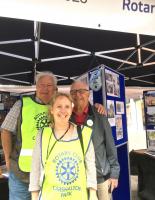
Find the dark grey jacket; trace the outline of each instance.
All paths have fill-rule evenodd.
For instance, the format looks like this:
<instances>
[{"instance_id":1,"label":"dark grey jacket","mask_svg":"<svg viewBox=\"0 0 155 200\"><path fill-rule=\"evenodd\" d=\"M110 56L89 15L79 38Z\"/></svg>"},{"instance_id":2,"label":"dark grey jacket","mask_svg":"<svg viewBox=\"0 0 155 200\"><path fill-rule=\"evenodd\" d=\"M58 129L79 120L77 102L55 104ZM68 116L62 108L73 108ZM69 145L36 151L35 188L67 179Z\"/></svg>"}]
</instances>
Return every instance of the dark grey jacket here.
<instances>
[{"instance_id":1,"label":"dark grey jacket","mask_svg":"<svg viewBox=\"0 0 155 200\"><path fill-rule=\"evenodd\" d=\"M98 183L102 183L109 178L114 178L118 179L119 175L120 169L117 158L117 153L112 134L111 128L109 123L107 117L102 115L98 113L94 107L94 106L89 105L88 117L85 121L84 125L93 128L93 134L92 138L94 146L96 159L97 177L97 181ZM71 118L71 122L72 120L75 124L74 114ZM92 120L93 121L93 125L91 125Z\"/></svg>"}]
</instances>

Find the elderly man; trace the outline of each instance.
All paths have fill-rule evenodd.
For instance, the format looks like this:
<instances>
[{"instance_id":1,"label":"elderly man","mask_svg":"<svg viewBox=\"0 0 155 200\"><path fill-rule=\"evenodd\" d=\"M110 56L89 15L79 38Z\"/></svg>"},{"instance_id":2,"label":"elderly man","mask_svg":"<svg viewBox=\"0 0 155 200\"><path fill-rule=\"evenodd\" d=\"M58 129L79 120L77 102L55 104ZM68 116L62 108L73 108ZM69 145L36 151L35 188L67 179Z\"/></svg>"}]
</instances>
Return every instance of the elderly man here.
<instances>
[{"instance_id":1,"label":"elderly man","mask_svg":"<svg viewBox=\"0 0 155 200\"><path fill-rule=\"evenodd\" d=\"M96 159L97 177L98 189L97 194L98 192L98 199L101 200L107 200L111 199L111 193L113 189L117 187L120 168L117 159L117 155L116 150L113 139L110 126L106 117L102 115L99 114L94 108L94 107L89 104L89 89L88 85L84 83L79 81L75 81L71 86L70 94L71 94L74 104L74 108L72 116L72 121L76 123L78 125L85 125L93 128L93 138L92 138L94 146Z\"/></svg>"},{"instance_id":2,"label":"elderly man","mask_svg":"<svg viewBox=\"0 0 155 200\"><path fill-rule=\"evenodd\" d=\"M57 80L54 75L50 72L41 72L36 77L36 96L30 96L24 97L16 102L10 111L7 115L1 127L2 130L1 134L2 144L4 152L6 163L7 168L9 172L9 200L30 200L32 195L28 192L29 178L29 174L31 166L31 158L33 146L35 142L35 138L38 131L37 130L44 127L50 125L47 117L48 109L46 105L50 102L51 98L57 89Z\"/></svg>"}]
</instances>

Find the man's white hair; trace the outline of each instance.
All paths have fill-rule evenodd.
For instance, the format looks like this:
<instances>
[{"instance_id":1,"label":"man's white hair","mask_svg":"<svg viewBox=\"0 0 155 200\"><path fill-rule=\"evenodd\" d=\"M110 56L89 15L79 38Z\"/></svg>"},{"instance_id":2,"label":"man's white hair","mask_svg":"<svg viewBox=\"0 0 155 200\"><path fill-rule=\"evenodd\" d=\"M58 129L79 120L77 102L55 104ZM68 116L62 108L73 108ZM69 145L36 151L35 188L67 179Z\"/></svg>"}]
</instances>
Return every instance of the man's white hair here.
<instances>
[{"instance_id":1,"label":"man's white hair","mask_svg":"<svg viewBox=\"0 0 155 200\"><path fill-rule=\"evenodd\" d=\"M55 86L57 86L57 78L56 77L52 72L48 71L43 71L45 72L41 72L37 74L35 79L36 81L36 85L40 79L41 78L45 76L47 76L51 77L52 80Z\"/></svg>"},{"instance_id":2,"label":"man's white hair","mask_svg":"<svg viewBox=\"0 0 155 200\"><path fill-rule=\"evenodd\" d=\"M89 87L88 83L85 82L80 80L74 80L71 85L71 86L77 83L83 83L81 84L85 85L86 89L89 90Z\"/></svg>"}]
</instances>

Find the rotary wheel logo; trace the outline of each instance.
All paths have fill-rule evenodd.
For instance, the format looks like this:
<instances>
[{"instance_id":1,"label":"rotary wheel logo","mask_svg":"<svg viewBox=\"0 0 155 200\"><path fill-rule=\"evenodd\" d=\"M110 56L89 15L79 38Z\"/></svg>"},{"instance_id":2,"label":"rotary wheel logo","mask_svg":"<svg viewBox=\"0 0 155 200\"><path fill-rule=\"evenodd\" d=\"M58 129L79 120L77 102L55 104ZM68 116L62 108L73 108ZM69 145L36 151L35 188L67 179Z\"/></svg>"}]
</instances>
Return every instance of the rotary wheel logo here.
<instances>
[{"instance_id":1,"label":"rotary wheel logo","mask_svg":"<svg viewBox=\"0 0 155 200\"><path fill-rule=\"evenodd\" d=\"M90 88L94 91L99 91L100 90L102 86L101 75L101 71L100 70L96 70L93 72L91 72L90 81Z\"/></svg>"},{"instance_id":2,"label":"rotary wheel logo","mask_svg":"<svg viewBox=\"0 0 155 200\"><path fill-rule=\"evenodd\" d=\"M50 122L49 123L48 117L46 113L41 113L37 116L36 121L36 127L38 130L44 128L44 127L48 127Z\"/></svg>"},{"instance_id":3,"label":"rotary wheel logo","mask_svg":"<svg viewBox=\"0 0 155 200\"><path fill-rule=\"evenodd\" d=\"M62 158L57 164L56 169L56 173L57 177L61 183L65 184L63 185L68 185L72 183L77 180L79 171L79 168L77 160L73 159L75 158L68 157L66 158Z\"/></svg>"}]
</instances>

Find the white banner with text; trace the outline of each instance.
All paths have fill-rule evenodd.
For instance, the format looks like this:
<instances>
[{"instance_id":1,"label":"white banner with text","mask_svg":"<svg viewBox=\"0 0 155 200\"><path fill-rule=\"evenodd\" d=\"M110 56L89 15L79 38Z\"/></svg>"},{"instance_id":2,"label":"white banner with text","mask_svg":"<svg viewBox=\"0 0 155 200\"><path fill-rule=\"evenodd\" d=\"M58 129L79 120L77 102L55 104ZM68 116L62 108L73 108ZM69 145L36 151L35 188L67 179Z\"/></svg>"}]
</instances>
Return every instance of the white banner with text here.
<instances>
[{"instance_id":1,"label":"white banner with text","mask_svg":"<svg viewBox=\"0 0 155 200\"><path fill-rule=\"evenodd\" d=\"M51 23L57 24L61 24L74 26L91 28L109 30L125 32L144 34L151 35L155 35L155 0L0 0L0 16L5 17L17 18Z\"/></svg>"}]
</instances>

